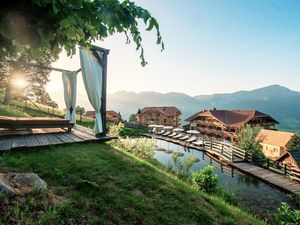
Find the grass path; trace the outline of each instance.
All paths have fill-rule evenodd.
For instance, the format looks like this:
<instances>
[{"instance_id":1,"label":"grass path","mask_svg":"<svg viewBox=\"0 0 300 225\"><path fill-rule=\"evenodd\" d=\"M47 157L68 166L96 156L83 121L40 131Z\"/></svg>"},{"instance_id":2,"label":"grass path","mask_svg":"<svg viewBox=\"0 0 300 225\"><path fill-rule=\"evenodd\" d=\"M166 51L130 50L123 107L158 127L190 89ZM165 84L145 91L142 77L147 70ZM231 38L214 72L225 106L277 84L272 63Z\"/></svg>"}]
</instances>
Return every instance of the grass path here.
<instances>
[{"instance_id":1,"label":"grass path","mask_svg":"<svg viewBox=\"0 0 300 225\"><path fill-rule=\"evenodd\" d=\"M79 144L57 147L49 147L38 151L22 152L4 155L4 160L6 167L23 172L36 172L49 184L49 190L47 194L28 196L25 202L31 202L24 206L18 202L0 201L0 224L16 224L16 220L21 224L38 224L140 224L245 224L264 224L237 208L224 203L222 200L194 190L189 186L146 162L135 158L127 153L113 148L108 144ZM53 201L44 196L53 196L61 201Z\"/></svg>"}]
</instances>

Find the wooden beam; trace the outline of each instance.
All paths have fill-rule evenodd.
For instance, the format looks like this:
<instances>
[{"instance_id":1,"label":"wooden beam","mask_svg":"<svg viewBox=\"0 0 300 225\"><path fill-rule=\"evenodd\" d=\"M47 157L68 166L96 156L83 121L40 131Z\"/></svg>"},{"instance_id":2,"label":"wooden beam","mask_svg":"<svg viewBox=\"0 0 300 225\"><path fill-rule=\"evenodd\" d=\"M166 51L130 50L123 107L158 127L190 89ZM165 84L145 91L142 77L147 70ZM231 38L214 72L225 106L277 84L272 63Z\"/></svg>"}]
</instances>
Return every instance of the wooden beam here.
<instances>
[{"instance_id":1,"label":"wooden beam","mask_svg":"<svg viewBox=\"0 0 300 225\"><path fill-rule=\"evenodd\" d=\"M43 66L32 63L27 63L17 62L12 60L8 60L8 62L16 65L23 65L32 67L36 67L37 68L49 70L61 72L65 71L69 71L70 70L66 70L58 68L53 67Z\"/></svg>"},{"instance_id":2,"label":"wooden beam","mask_svg":"<svg viewBox=\"0 0 300 225\"><path fill-rule=\"evenodd\" d=\"M106 126L106 109L107 91L107 69L108 57L109 51L105 51L107 52L103 52L103 71L102 88L102 100L101 98L102 104L102 108L101 106L102 112L102 116L103 132L103 136L106 136L106 131L107 133Z\"/></svg>"}]
</instances>

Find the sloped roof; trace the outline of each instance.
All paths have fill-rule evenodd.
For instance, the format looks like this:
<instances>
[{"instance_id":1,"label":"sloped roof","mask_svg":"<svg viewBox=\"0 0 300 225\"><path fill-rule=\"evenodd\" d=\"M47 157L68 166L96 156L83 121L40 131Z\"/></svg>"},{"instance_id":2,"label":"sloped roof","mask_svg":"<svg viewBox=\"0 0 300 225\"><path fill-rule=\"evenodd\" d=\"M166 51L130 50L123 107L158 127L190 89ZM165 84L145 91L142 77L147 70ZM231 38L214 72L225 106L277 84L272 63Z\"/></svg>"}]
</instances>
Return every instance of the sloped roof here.
<instances>
[{"instance_id":1,"label":"sloped roof","mask_svg":"<svg viewBox=\"0 0 300 225\"><path fill-rule=\"evenodd\" d=\"M112 110L109 110L105 113L110 114L111 114L116 117L121 118L121 115L118 113Z\"/></svg>"},{"instance_id":2,"label":"sloped roof","mask_svg":"<svg viewBox=\"0 0 300 225\"><path fill-rule=\"evenodd\" d=\"M287 153L287 151L280 155L276 160L276 161L280 161L279 162L283 160L285 158L290 155L294 160L299 168L300 166L300 150L294 150L292 151L288 151Z\"/></svg>"},{"instance_id":3,"label":"sloped roof","mask_svg":"<svg viewBox=\"0 0 300 225\"><path fill-rule=\"evenodd\" d=\"M204 117L206 116L213 117L223 123L224 125L234 127L238 127L243 125L250 121L252 119L262 117L268 118L274 122L278 124L278 122L268 115L263 113L256 110L205 110L197 113L186 119L187 121L191 121L197 118L198 117Z\"/></svg>"},{"instance_id":4,"label":"sloped roof","mask_svg":"<svg viewBox=\"0 0 300 225\"><path fill-rule=\"evenodd\" d=\"M90 117L95 117L95 111L87 111L85 114L85 116Z\"/></svg>"},{"instance_id":5,"label":"sloped roof","mask_svg":"<svg viewBox=\"0 0 300 225\"><path fill-rule=\"evenodd\" d=\"M278 146L283 147L285 147L288 143L295 135L294 133L288 132L278 131L263 129L261 129L257 136L258 138L262 140L262 143Z\"/></svg>"},{"instance_id":6,"label":"sloped roof","mask_svg":"<svg viewBox=\"0 0 300 225\"><path fill-rule=\"evenodd\" d=\"M173 106L165 106L163 107L144 107L143 110L142 108L138 114L142 114L150 112L157 112L162 114L166 116L175 116L179 114L180 116L181 112L178 108L177 108Z\"/></svg>"}]
</instances>

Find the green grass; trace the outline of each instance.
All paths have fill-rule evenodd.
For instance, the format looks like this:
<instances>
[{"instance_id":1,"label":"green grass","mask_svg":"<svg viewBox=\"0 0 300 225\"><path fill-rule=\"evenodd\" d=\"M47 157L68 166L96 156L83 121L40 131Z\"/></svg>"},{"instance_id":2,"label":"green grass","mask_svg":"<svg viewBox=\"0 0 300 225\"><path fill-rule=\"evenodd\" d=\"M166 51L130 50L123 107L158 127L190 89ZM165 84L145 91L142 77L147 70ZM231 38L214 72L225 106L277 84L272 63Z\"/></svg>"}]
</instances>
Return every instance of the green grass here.
<instances>
[{"instance_id":1,"label":"green grass","mask_svg":"<svg viewBox=\"0 0 300 225\"><path fill-rule=\"evenodd\" d=\"M1 104L0 105L0 116L16 116L18 117L27 116L29 115L24 112L20 111L20 110L13 106L9 106Z\"/></svg>"},{"instance_id":2,"label":"green grass","mask_svg":"<svg viewBox=\"0 0 300 225\"><path fill-rule=\"evenodd\" d=\"M22 201L9 201L5 198L0 199L0 224L188 224L263 224L262 222L252 217L242 210L224 203L222 200L192 189L189 185L178 180L171 175L146 162L136 158L121 150L117 150L108 144L101 144L92 143L88 144L79 144L57 147L49 147L42 150L26 152L10 153L4 155L4 161L9 170L13 169L22 172L36 172L49 184L48 192L43 194L38 193L28 196Z\"/></svg>"}]
</instances>

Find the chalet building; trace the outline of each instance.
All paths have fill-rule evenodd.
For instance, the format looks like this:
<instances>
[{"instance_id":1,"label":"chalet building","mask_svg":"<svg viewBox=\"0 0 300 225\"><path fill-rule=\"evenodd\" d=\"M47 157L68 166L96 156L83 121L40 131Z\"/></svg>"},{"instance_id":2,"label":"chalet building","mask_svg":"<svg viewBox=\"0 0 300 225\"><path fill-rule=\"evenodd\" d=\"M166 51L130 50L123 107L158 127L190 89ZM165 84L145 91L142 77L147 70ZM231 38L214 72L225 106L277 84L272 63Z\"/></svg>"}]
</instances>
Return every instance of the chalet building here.
<instances>
[{"instance_id":1,"label":"chalet building","mask_svg":"<svg viewBox=\"0 0 300 225\"><path fill-rule=\"evenodd\" d=\"M180 125L181 121L180 116L181 116L181 112L178 108L174 107L169 107L166 106L162 107L146 107L142 109L139 109L136 115L137 115L137 122L142 125L157 124L176 127Z\"/></svg>"},{"instance_id":2,"label":"chalet building","mask_svg":"<svg viewBox=\"0 0 300 225\"><path fill-rule=\"evenodd\" d=\"M191 128L198 130L205 136L216 139L227 140L234 142L238 141L237 140L237 135L238 131L246 125L250 125L252 127L259 126L266 129L275 129L275 125L279 123L270 116L256 110L220 110L215 109L211 110L207 110L201 111L197 113L186 119L190 124Z\"/></svg>"},{"instance_id":3,"label":"chalet building","mask_svg":"<svg viewBox=\"0 0 300 225\"><path fill-rule=\"evenodd\" d=\"M261 142L262 148L262 150L265 156L270 159L274 160L286 152L287 146L295 137L296 139L296 134L288 132L279 131L273 130L261 129L257 137Z\"/></svg>"},{"instance_id":4,"label":"chalet building","mask_svg":"<svg viewBox=\"0 0 300 225\"><path fill-rule=\"evenodd\" d=\"M95 111L86 111L85 116L91 118L95 119Z\"/></svg>"},{"instance_id":5,"label":"chalet building","mask_svg":"<svg viewBox=\"0 0 300 225\"><path fill-rule=\"evenodd\" d=\"M118 113L114 111L110 110L111 111L107 111L106 114L106 120L117 124L118 122L119 124L122 120L122 118L120 114L121 113Z\"/></svg>"},{"instance_id":6,"label":"chalet building","mask_svg":"<svg viewBox=\"0 0 300 225\"><path fill-rule=\"evenodd\" d=\"M276 161L279 162L283 163L287 165L293 169L299 171L300 171L300 150L294 150L292 151L287 151L277 158Z\"/></svg>"},{"instance_id":7,"label":"chalet building","mask_svg":"<svg viewBox=\"0 0 300 225\"><path fill-rule=\"evenodd\" d=\"M111 111L106 111L106 120L114 123L118 123L122 121L122 117L121 117L120 113L118 113L114 111L110 110ZM87 111L85 114L86 117L89 117L95 119L95 111Z\"/></svg>"}]
</instances>

